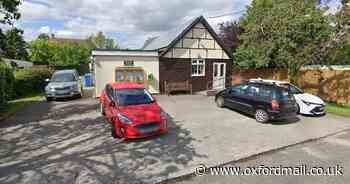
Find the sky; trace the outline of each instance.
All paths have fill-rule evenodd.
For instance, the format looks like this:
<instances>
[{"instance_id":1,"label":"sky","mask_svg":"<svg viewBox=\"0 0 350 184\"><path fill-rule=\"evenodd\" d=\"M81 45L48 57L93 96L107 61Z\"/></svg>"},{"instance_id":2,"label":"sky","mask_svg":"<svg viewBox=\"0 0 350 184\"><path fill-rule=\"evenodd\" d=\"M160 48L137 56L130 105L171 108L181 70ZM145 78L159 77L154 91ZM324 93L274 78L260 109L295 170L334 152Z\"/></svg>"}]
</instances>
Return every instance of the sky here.
<instances>
[{"instance_id":1,"label":"sky","mask_svg":"<svg viewBox=\"0 0 350 184\"><path fill-rule=\"evenodd\" d=\"M16 22L15 26L24 30L24 36L27 41L35 39L40 33L53 34L57 37L72 38L85 38L94 33L102 31L107 35L115 39L122 48L140 48L148 37L155 36L167 31L188 20L203 15L216 30L219 23L232 20L238 20L244 13L251 0L23 0L19 8L22 15L21 19ZM337 0L331 0L332 7L337 7Z\"/></svg>"}]
</instances>

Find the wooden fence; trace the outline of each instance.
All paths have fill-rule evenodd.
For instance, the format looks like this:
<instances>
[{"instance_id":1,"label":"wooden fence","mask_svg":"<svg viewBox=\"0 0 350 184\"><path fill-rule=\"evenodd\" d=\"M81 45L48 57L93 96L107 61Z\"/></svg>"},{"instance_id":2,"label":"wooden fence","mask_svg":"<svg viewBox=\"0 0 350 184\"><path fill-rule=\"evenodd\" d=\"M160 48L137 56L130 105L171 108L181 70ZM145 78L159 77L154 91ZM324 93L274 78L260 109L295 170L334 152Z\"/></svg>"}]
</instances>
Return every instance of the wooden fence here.
<instances>
[{"instance_id":1,"label":"wooden fence","mask_svg":"<svg viewBox=\"0 0 350 184\"><path fill-rule=\"evenodd\" d=\"M334 102L340 104L350 104L350 66L331 66L327 67L315 66L310 67L306 67L301 70L299 79L298 86L305 91L319 96L326 101L330 102ZM242 79L257 78L269 79L289 81L287 71L282 69L249 69L245 70L234 68L232 75L232 83L239 83Z\"/></svg>"}]
</instances>

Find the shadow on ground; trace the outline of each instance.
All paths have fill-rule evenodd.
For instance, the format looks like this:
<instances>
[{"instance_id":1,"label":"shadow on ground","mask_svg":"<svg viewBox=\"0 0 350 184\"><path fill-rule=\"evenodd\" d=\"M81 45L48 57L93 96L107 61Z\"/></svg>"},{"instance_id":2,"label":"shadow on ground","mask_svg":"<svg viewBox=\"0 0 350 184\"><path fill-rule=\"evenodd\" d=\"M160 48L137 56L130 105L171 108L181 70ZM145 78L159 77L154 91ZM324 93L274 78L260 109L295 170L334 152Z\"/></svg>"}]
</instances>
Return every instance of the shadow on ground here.
<instances>
[{"instance_id":1,"label":"shadow on ground","mask_svg":"<svg viewBox=\"0 0 350 184\"><path fill-rule=\"evenodd\" d=\"M300 118L297 116L295 117L279 120L271 120L267 123L274 125L286 125L296 123L300 121ZM226 107L228 109L235 112L245 116L251 119L255 120L254 116L250 114L234 109ZM258 123L257 121L256 123Z\"/></svg>"},{"instance_id":2,"label":"shadow on ground","mask_svg":"<svg viewBox=\"0 0 350 184\"><path fill-rule=\"evenodd\" d=\"M169 117L169 133L151 138L130 141L120 142L110 136L109 126L97 111L97 103L90 99L48 103L42 102L27 106L22 112L1 123L0 128L0 178L1 184L16 183L140 183L153 183L161 177L166 178L170 174L182 169L192 160L196 157L206 157L202 155L198 155L192 145L196 141L191 135L190 131L186 129Z\"/></svg>"}]
</instances>

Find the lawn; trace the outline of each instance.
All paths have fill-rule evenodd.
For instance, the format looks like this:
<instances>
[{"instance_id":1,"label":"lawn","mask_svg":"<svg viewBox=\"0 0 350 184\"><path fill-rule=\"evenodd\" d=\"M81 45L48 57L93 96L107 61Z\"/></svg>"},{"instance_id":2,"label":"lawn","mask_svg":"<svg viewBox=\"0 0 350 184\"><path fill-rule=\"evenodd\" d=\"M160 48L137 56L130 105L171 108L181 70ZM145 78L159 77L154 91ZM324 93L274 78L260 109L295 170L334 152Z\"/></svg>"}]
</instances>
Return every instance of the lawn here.
<instances>
[{"instance_id":1,"label":"lawn","mask_svg":"<svg viewBox=\"0 0 350 184\"><path fill-rule=\"evenodd\" d=\"M343 116L349 116L350 118L350 106L344 106L332 103L327 103L326 108L326 112L335 114Z\"/></svg>"},{"instance_id":2,"label":"lawn","mask_svg":"<svg viewBox=\"0 0 350 184\"><path fill-rule=\"evenodd\" d=\"M8 102L7 108L6 106L4 109L0 110L0 120L7 117L11 115L27 104L39 101L43 99L43 94L35 94L31 95L17 99Z\"/></svg>"}]
</instances>

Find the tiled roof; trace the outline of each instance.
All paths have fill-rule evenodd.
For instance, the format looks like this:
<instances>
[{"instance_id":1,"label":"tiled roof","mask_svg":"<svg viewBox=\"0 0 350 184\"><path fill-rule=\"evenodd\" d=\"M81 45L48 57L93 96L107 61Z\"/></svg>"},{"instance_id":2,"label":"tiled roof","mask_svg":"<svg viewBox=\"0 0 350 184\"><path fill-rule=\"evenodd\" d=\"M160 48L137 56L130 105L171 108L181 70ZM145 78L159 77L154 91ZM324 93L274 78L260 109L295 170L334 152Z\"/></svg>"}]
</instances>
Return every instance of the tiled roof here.
<instances>
[{"instance_id":1,"label":"tiled roof","mask_svg":"<svg viewBox=\"0 0 350 184\"><path fill-rule=\"evenodd\" d=\"M175 39L188 27L197 19L200 18L199 16L198 18L192 19L176 27L175 28L163 33L160 35L154 38L149 43L144 45L142 49L147 50L155 50L160 49L166 47Z\"/></svg>"}]
</instances>

